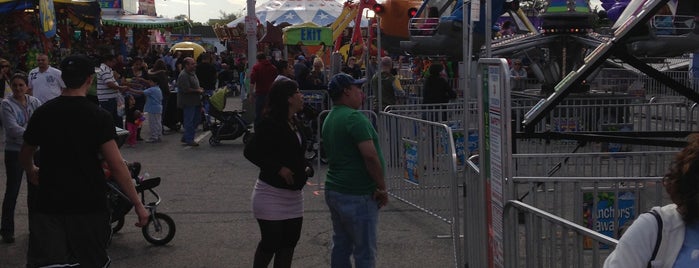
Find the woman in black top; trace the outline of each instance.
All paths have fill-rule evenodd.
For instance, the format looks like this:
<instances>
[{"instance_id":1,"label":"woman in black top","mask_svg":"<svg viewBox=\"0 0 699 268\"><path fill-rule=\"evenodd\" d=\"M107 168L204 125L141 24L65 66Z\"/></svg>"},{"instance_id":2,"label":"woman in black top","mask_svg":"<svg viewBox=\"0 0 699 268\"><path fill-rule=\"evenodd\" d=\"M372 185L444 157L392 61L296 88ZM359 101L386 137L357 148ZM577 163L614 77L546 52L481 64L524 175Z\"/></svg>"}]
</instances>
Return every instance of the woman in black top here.
<instances>
[{"instance_id":1,"label":"woman in black top","mask_svg":"<svg viewBox=\"0 0 699 268\"><path fill-rule=\"evenodd\" d=\"M302 189L307 180L306 162L304 158L305 138L300 130L300 124L295 115L303 109L303 97L296 82L291 80L280 80L273 83L268 98L268 102L263 111L263 119L255 127L255 137L245 148L244 153L245 157L261 169L252 196L253 213L258 222L261 233L261 239L256 250L253 267L266 267L274 257L274 267L291 267L294 249L299 239L302 225L303 203Z\"/></svg>"}]
</instances>

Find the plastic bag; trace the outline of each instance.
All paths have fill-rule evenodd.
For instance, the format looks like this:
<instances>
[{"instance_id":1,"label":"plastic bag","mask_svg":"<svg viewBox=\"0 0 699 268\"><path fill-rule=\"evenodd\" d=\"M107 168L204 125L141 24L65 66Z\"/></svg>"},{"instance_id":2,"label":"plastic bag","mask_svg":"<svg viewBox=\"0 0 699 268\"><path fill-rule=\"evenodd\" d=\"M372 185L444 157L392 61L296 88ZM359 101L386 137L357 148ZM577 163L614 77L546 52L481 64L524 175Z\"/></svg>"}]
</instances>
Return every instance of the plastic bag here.
<instances>
[{"instance_id":1,"label":"plastic bag","mask_svg":"<svg viewBox=\"0 0 699 268\"><path fill-rule=\"evenodd\" d=\"M125 100L123 94L117 94L117 115L120 117L124 116L125 112Z\"/></svg>"}]
</instances>

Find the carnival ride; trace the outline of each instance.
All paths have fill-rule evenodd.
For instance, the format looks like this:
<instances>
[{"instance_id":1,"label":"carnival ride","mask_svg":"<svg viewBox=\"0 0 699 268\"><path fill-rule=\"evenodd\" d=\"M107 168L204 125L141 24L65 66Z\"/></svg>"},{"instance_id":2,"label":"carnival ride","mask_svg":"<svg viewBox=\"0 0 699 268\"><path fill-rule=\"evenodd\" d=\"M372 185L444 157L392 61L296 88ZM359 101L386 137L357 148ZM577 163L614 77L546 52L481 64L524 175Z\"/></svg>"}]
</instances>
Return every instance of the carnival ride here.
<instances>
[{"instance_id":1,"label":"carnival ride","mask_svg":"<svg viewBox=\"0 0 699 268\"><path fill-rule=\"evenodd\" d=\"M345 2L343 9L335 22L330 25L333 32L333 40L335 40L335 51L339 51L343 43L343 33L352 22L356 25L360 25L365 9L373 10L378 17L380 17L379 24L381 31L381 41L384 49L390 52L397 53L403 52L399 48L399 42L409 38L408 30L404 27L412 17L416 14L418 7L422 4L422 0L387 0L383 1L369 0L362 0L358 1L349 1ZM362 43L362 33L360 27L353 27L349 42L352 45ZM361 53L361 49L358 45L352 52L356 54ZM369 31L373 38L373 29Z\"/></svg>"},{"instance_id":2,"label":"carnival ride","mask_svg":"<svg viewBox=\"0 0 699 268\"><path fill-rule=\"evenodd\" d=\"M626 1L627 5L610 28L599 27L596 13L591 13L588 0L550 0L544 14L538 17L539 21L538 28L531 27L528 17L524 16L515 1L495 0L491 14L494 22L503 14L509 13L509 19L528 32L521 31L495 38L489 48L482 48L484 31L493 29L482 24L485 11L482 5L480 12L481 20L474 24L474 57L492 55L492 57L523 59L527 61L530 72L542 83L541 94L548 97L533 108L521 123L526 130L530 130L570 93L590 90L586 82L594 79L601 66L612 64L617 67L621 62L627 69L646 74L695 102L699 102L699 95L680 81L676 81L659 71L654 64L665 61L667 57L674 57L697 51L699 47L699 30L696 26L699 12L699 2L690 0L648 0ZM410 41L401 42L401 47L411 54L431 56L444 56L457 59L462 57L463 2L459 0L426 0L410 23ZM426 10L436 6L440 18L438 23L426 23L430 17L425 16Z\"/></svg>"},{"instance_id":3,"label":"carnival ride","mask_svg":"<svg viewBox=\"0 0 699 268\"><path fill-rule=\"evenodd\" d=\"M409 33L409 40L400 42L401 48L410 54L419 55L438 55L456 58L462 58L463 48L462 27L464 27L463 16L463 12L464 0L425 0L417 11L416 15L410 19L407 29ZM481 46L485 43L485 34L486 30L485 19L485 5L482 5L480 11L480 20L474 22L473 31L473 43L474 51L478 51ZM502 15L507 12L517 12L519 9L519 2L510 0L493 0L491 16L492 14L493 21ZM531 24L524 26L532 29ZM486 29L492 29L492 25Z\"/></svg>"},{"instance_id":4,"label":"carnival ride","mask_svg":"<svg viewBox=\"0 0 699 268\"><path fill-rule=\"evenodd\" d=\"M570 93L586 89L585 81L592 79L604 64L622 62L635 70L651 77L694 102L699 102L699 95L682 82L673 79L652 66L654 62L663 61L668 57L679 56L699 49L698 29L696 23L699 6L694 1L641 0L630 2L607 33L593 31L592 27L568 27L565 18L571 12L586 12L575 10L576 5L587 4L583 1L569 1L565 3L574 10L560 12L561 19L554 19L538 33L511 36L493 43L492 54L498 57L525 58L531 62L530 68L546 86L541 89L547 97L529 111L521 123L526 130L530 130ZM662 10L671 10L670 14L664 14Z\"/></svg>"}]
</instances>

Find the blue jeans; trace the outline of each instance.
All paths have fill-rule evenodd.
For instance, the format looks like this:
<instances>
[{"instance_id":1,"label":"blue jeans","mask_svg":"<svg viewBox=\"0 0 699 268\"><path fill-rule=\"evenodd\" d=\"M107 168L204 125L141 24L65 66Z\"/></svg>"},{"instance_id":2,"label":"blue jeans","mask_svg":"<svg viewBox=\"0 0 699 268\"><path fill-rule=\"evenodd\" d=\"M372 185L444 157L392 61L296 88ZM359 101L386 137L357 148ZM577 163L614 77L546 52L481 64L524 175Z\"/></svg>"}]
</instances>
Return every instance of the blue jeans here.
<instances>
[{"instance_id":1,"label":"blue jeans","mask_svg":"<svg viewBox=\"0 0 699 268\"><path fill-rule=\"evenodd\" d=\"M14 236L14 217L17 199L21 185L24 171L19 162L19 151L9 151L5 150L4 160L6 172L6 185L4 197L2 205L2 215L0 229L0 234L6 236Z\"/></svg>"},{"instance_id":2,"label":"blue jeans","mask_svg":"<svg viewBox=\"0 0 699 268\"><path fill-rule=\"evenodd\" d=\"M115 126L123 129L124 127L123 122L123 118L117 114L117 99L115 98L111 98L113 99L110 99L99 101L99 106L102 108L106 110L112 115Z\"/></svg>"},{"instance_id":3,"label":"blue jeans","mask_svg":"<svg viewBox=\"0 0 699 268\"><path fill-rule=\"evenodd\" d=\"M375 262L377 246L378 203L373 199L371 195L350 195L328 190L325 190L325 197L326 203L330 211L334 232L332 237L333 243L331 257L331 267L336 268L351 268L350 256L353 255L356 268L370 268L375 267Z\"/></svg>"},{"instance_id":4,"label":"blue jeans","mask_svg":"<svg viewBox=\"0 0 699 268\"><path fill-rule=\"evenodd\" d=\"M194 142L195 131L200 122L201 118L201 106L197 105L198 106L185 106L183 109L183 123L184 133L182 139L182 141L186 143L190 143Z\"/></svg>"}]
</instances>

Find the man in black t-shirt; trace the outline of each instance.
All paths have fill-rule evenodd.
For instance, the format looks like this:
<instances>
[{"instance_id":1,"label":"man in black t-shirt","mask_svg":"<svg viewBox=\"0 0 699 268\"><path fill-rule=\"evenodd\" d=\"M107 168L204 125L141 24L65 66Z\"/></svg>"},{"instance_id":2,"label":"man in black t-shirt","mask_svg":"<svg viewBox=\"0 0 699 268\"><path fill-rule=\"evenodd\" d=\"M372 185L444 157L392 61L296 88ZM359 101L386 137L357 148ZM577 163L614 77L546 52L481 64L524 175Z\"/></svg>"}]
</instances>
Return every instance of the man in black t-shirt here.
<instances>
[{"instance_id":1,"label":"man in black t-shirt","mask_svg":"<svg viewBox=\"0 0 699 268\"><path fill-rule=\"evenodd\" d=\"M29 223L29 242L26 267L70 266L93 267L107 267L110 262L106 249L111 230L106 196L107 190L105 175L102 168L100 154L108 165L114 179L133 204L139 219L137 226L145 226L149 216L139 198L115 141L116 133L110 113L86 99L86 93L94 78L94 68L89 58L82 56L69 56L61 62L62 77L67 87L59 97L53 99L37 109L31 118L24 134L24 143L20 152L20 160L30 182ZM34 165L33 157L37 147L41 147L39 158L40 168Z\"/></svg>"}]
</instances>

